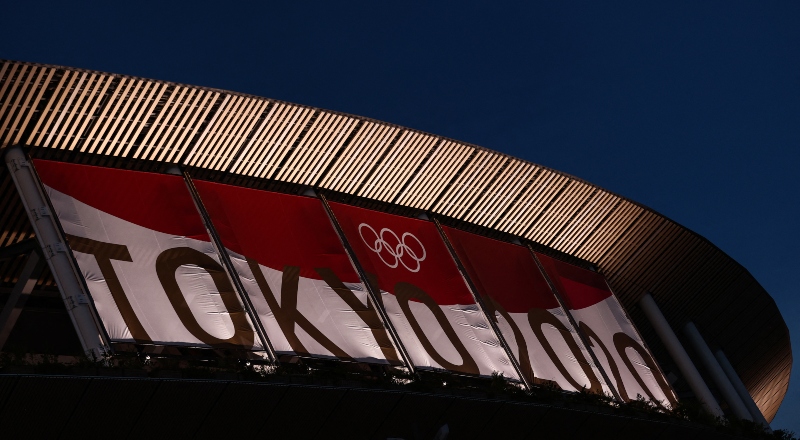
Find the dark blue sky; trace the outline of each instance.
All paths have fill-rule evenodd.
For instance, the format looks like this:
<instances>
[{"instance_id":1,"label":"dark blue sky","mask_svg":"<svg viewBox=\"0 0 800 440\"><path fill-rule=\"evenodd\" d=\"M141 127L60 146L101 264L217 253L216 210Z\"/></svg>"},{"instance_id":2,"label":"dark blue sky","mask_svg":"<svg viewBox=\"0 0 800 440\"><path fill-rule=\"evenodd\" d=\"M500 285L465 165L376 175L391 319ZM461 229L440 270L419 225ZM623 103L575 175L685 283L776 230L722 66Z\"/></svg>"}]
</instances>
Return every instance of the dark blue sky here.
<instances>
[{"instance_id":1,"label":"dark blue sky","mask_svg":"<svg viewBox=\"0 0 800 440\"><path fill-rule=\"evenodd\" d=\"M569 173L640 202L702 234L750 270L776 300L790 328L795 353L800 353L800 303L796 278L800 269L798 228L800 173L800 2L791 1L572 2L454 2L450 3L318 2L169 2L27 2L4 0L0 38L0 58L66 65L232 90L366 116L485 146ZM800 374L795 370L789 392L773 427L800 430Z\"/></svg>"}]
</instances>

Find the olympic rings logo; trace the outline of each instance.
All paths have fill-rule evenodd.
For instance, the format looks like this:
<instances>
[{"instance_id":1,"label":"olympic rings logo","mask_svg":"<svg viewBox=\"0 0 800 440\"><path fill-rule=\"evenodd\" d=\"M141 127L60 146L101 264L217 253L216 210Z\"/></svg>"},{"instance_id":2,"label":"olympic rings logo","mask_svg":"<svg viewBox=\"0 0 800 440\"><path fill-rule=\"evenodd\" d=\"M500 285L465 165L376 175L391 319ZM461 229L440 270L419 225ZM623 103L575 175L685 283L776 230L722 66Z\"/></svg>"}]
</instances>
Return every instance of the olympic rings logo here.
<instances>
[{"instance_id":1,"label":"olympic rings logo","mask_svg":"<svg viewBox=\"0 0 800 440\"><path fill-rule=\"evenodd\" d=\"M364 242L371 251L375 252L384 263L391 268L396 268L401 265L411 272L418 272L421 267L420 263L426 259L426 251L419 239L412 234L407 232L398 237L396 233L387 228L382 228L378 234L371 226L365 223L361 223L358 227L359 234ZM409 238L417 243L409 242Z\"/></svg>"}]
</instances>

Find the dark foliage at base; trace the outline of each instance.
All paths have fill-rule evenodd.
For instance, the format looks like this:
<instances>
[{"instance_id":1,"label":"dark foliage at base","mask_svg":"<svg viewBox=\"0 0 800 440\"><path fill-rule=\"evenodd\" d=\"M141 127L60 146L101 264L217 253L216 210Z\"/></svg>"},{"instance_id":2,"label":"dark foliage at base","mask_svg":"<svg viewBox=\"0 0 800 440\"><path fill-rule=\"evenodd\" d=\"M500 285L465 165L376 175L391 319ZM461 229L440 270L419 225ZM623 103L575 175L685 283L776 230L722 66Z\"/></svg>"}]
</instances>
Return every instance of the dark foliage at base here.
<instances>
[{"instance_id":1,"label":"dark foliage at base","mask_svg":"<svg viewBox=\"0 0 800 440\"><path fill-rule=\"evenodd\" d=\"M768 432L762 425L745 420L714 417L704 410L699 402L684 399L673 408L667 409L659 402L652 402L639 395L636 399L621 403L609 395L593 393L584 388L576 392L564 392L552 381L538 380L529 392L521 384L506 378L501 374L495 372L490 378L460 375L444 370L418 370L414 375L402 367L318 359L304 359L288 356L276 365L263 360L232 356L226 352L217 352L215 356L208 356L208 351L197 351L201 356L186 356L187 351L183 350L177 355L163 354L159 356L142 352L122 353L101 358L29 354L22 352L0 352L0 374L54 374L92 376L115 376L249 381L392 389L439 394L459 395L469 397L494 398L562 406L576 409L637 417L667 422L686 421L709 426L724 433L758 439L781 440L800 440L794 432L779 430Z\"/></svg>"}]
</instances>

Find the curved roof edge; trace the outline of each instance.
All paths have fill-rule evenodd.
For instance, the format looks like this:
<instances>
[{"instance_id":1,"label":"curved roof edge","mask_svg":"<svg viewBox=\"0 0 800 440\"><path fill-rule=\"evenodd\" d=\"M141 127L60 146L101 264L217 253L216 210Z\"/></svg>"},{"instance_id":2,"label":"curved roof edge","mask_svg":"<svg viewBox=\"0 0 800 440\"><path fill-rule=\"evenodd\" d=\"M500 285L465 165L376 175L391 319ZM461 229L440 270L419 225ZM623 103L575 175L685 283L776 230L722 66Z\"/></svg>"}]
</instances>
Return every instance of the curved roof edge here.
<instances>
[{"instance_id":1,"label":"curved roof edge","mask_svg":"<svg viewBox=\"0 0 800 440\"><path fill-rule=\"evenodd\" d=\"M651 292L674 327L693 320L711 345L722 347L768 420L773 418L788 388L792 359L788 329L772 298L748 271L705 238L645 206L566 173L471 144L372 119L234 92L60 66L0 60L0 147L19 144L126 159L142 159L187 166L220 173L306 185L434 213L530 240L599 266L660 360L669 365L669 357L636 305L643 292Z\"/></svg>"}]
</instances>

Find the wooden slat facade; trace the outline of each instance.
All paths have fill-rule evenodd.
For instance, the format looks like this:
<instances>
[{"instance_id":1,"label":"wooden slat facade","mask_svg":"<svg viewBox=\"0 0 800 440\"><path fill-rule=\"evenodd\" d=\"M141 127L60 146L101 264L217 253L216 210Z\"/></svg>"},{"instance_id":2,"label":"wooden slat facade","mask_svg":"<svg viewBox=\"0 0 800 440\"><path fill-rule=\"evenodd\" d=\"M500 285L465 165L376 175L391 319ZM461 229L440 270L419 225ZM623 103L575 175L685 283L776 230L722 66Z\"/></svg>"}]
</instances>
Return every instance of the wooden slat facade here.
<instances>
[{"instance_id":1,"label":"wooden slat facade","mask_svg":"<svg viewBox=\"0 0 800 440\"><path fill-rule=\"evenodd\" d=\"M788 330L773 299L745 269L701 236L641 205L574 177L477 146L365 118L231 92L70 68L0 60L0 148L18 144L33 146L63 160L73 154L89 154L89 164L130 167L127 163L176 164L231 182L259 179L272 185L299 184L408 209L422 211L525 239L591 263L602 271L661 362L671 362L636 304L643 293L650 291L676 329L693 320L711 345L723 348L768 420L773 418L787 390L792 361ZM3 167L0 184L0 246L17 243L33 235L7 171ZM0 284L13 283L22 260L0 262Z\"/></svg>"}]
</instances>

